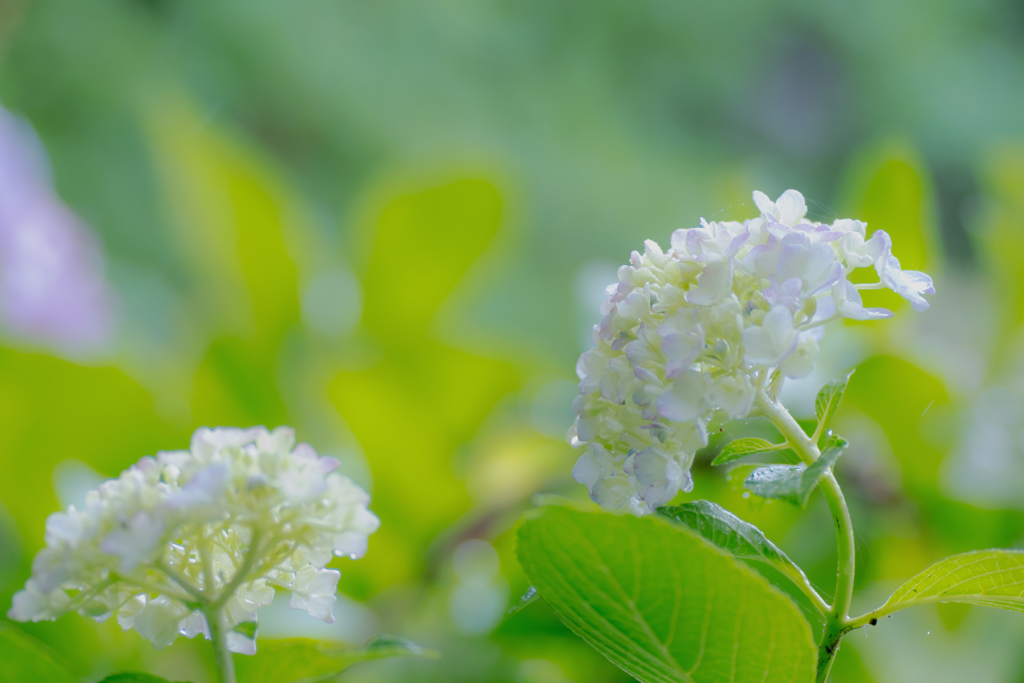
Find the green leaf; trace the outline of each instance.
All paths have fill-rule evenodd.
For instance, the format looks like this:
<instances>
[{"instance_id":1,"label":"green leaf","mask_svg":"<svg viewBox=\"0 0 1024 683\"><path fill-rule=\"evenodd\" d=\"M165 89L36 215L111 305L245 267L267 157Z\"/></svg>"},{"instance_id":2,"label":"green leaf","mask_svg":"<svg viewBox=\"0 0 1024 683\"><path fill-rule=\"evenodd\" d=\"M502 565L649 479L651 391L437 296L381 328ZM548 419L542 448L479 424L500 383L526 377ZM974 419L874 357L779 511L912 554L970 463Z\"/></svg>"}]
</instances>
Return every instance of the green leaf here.
<instances>
[{"instance_id":1,"label":"green leaf","mask_svg":"<svg viewBox=\"0 0 1024 683\"><path fill-rule=\"evenodd\" d=\"M854 371L852 369L849 373L824 385L815 398L815 410L819 425L819 433L824 433L838 407Z\"/></svg>"},{"instance_id":2,"label":"green leaf","mask_svg":"<svg viewBox=\"0 0 1024 683\"><path fill-rule=\"evenodd\" d=\"M712 463L713 466L723 465L751 454L771 450L775 450L779 447L764 439L756 438L742 438L733 440L726 445Z\"/></svg>"},{"instance_id":3,"label":"green leaf","mask_svg":"<svg viewBox=\"0 0 1024 683\"><path fill-rule=\"evenodd\" d=\"M510 607L506 612L505 616L508 617L520 611L537 600L538 596L536 588L534 586L530 586L526 593L521 597L520 601Z\"/></svg>"},{"instance_id":4,"label":"green leaf","mask_svg":"<svg viewBox=\"0 0 1024 683\"><path fill-rule=\"evenodd\" d=\"M813 680L815 653L808 624L795 604L758 574L693 531L656 516L637 517L587 512L552 506L533 511L518 529L517 553L522 566L539 593L569 628L634 678L647 683L706 683L730 680L734 683L808 683Z\"/></svg>"},{"instance_id":5,"label":"green leaf","mask_svg":"<svg viewBox=\"0 0 1024 683\"><path fill-rule=\"evenodd\" d=\"M24 681L34 683L78 683L81 679L71 673L56 653L44 644L13 627L0 622L0 681Z\"/></svg>"},{"instance_id":6,"label":"green leaf","mask_svg":"<svg viewBox=\"0 0 1024 683\"><path fill-rule=\"evenodd\" d=\"M242 635L248 639L251 640L255 639L257 632L257 622L253 621L248 621L246 622L241 622L232 629L233 631Z\"/></svg>"},{"instance_id":7,"label":"green leaf","mask_svg":"<svg viewBox=\"0 0 1024 683\"><path fill-rule=\"evenodd\" d=\"M423 648L407 640L390 636L380 636L370 640L364 647L356 649L340 649L334 644L305 639L260 640L256 655L235 657L238 680L247 683L313 683L330 680L349 667L361 662L397 656L412 656L428 658L435 658L439 656L435 651Z\"/></svg>"},{"instance_id":8,"label":"green leaf","mask_svg":"<svg viewBox=\"0 0 1024 683\"><path fill-rule=\"evenodd\" d=\"M969 552L943 559L916 576L900 587L878 611L884 614L916 605L938 602L962 602L1024 612L1024 551L1016 550L993 549Z\"/></svg>"},{"instance_id":9,"label":"green leaf","mask_svg":"<svg viewBox=\"0 0 1024 683\"><path fill-rule=\"evenodd\" d=\"M682 523L718 547L743 560L761 562L772 566L800 587L808 582L802 570L780 549L776 546L755 526L746 522L713 502L698 500L673 507L663 507L658 510L659 514Z\"/></svg>"},{"instance_id":10,"label":"green leaf","mask_svg":"<svg viewBox=\"0 0 1024 683\"><path fill-rule=\"evenodd\" d=\"M135 672L126 672L112 675L103 679L100 683L170 683L168 680L151 674Z\"/></svg>"},{"instance_id":11,"label":"green leaf","mask_svg":"<svg viewBox=\"0 0 1024 683\"><path fill-rule=\"evenodd\" d=\"M816 485L847 447L847 441L831 436L824 450L816 461L809 466L799 465L774 465L757 469L744 481L744 486L748 491L765 498L785 500L801 507L805 507Z\"/></svg>"}]
</instances>

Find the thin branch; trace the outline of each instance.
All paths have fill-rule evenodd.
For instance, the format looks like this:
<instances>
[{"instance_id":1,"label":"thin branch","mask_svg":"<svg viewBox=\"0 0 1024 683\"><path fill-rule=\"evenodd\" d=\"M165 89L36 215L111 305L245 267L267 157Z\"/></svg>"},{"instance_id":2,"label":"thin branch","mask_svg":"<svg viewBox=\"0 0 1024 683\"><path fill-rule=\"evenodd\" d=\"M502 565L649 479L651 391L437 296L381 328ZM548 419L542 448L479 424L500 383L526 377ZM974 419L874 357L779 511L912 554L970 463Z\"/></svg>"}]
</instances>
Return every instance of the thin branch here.
<instances>
[{"instance_id":1,"label":"thin branch","mask_svg":"<svg viewBox=\"0 0 1024 683\"><path fill-rule=\"evenodd\" d=\"M201 603L205 604L209 602L208 597L201 591L195 588L191 583L172 568L160 560L154 566L164 574L187 593L195 598Z\"/></svg>"},{"instance_id":2,"label":"thin branch","mask_svg":"<svg viewBox=\"0 0 1024 683\"><path fill-rule=\"evenodd\" d=\"M249 575L250 570L255 562L259 559L260 551L260 532L254 529L249 549L240 565L231 580L224 588L217 599L212 603L211 608L216 611L222 607Z\"/></svg>"}]
</instances>

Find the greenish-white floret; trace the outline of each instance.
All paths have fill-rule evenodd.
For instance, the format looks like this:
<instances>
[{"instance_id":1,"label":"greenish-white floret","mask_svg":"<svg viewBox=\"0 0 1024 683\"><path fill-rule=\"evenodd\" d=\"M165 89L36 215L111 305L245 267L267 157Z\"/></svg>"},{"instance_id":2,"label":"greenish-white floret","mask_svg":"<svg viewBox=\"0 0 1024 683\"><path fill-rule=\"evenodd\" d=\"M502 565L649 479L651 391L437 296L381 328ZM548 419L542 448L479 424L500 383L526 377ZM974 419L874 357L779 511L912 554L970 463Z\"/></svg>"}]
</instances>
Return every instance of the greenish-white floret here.
<instances>
[{"instance_id":1,"label":"greenish-white floret","mask_svg":"<svg viewBox=\"0 0 1024 683\"><path fill-rule=\"evenodd\" d=\"M51 515L46 522L45 547L34 559L32 576L14 598L8 617L21 621L55 619L72 610L101 621L113 615L124 629L133 628L159 648L169 645L179 636L211 635L207 615L217 614L231 650L252 655L257 647L253 636L258 608L271 602L278 587L291 591L291 605L331 624L339 571L324 567L335 555L359 558L366 552L368 539L380 522L368 508L369 494L335 470L339 464L334 458L320 457L310 445L296 442L294 431L284 426L272 431L259 427L248 429L199 429L193 436L189 450L162 452L142 460L88 494L83 508ZM252 628L235 628L250 621Z\"/></svg>"}]
</instances>

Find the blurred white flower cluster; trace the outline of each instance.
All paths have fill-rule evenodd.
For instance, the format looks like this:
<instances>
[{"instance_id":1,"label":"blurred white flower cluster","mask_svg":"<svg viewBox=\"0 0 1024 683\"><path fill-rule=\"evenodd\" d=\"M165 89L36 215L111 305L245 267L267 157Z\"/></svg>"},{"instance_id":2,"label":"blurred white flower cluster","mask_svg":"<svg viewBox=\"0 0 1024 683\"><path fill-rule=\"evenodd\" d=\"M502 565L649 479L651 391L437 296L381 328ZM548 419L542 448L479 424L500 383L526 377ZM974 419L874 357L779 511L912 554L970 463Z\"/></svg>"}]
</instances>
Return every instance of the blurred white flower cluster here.
<instances>
[{"instance_id":1,"label":"blurred white flower cluster","mask_svg":"<svg viewBox=\"0 0 1024 683\"><path fill-rule=\"evenodd\" d=\"M179 634L190 638L201 632L211 638L207 615L217 615L231 651L254 654L256 609L271 602L275 587L291 590L291 605L331 624L339 571L324 568L334 555L361 557L380 521L368 509L369 495L346 477L333 471L339 463L331 457L320 457L309 444L296 444L293 430L282 426L271 432L260 427L249 429L199 429L193 436L190 450L164 452L145 458L88 494L84 509L52 514L46 522L45 547L34 559L32 579L14 597L8 616L20 621L54 619L73 610L101 621L115 614L123 629L134 628L158 648L171 644Z\"/></svg>"},{"instance_id":2,"label":"blurred white flower cluster","mask_svg":"<svg viewBox=\"0 0 1024 683\"><path fill-rule=\"evenodd\" d=\"M700 227L675 231L668 253L648 239L643 254L633 251L629 264L619 267L617 283L608 287L600 324L593 328L594 347L582 355L577 364L580 395L573 401L577 417L567 436L574 446L587 444L573 471L574 478L588 487L592 499L610 510L627 508L639 514L669 502L680 490L693 488L689 472L695 452L708 444L707 425L712 417L735 419L750 413L757 393L781 377L799 378L811 373L824 323L839 318L863 320L892 317L890 310L864 307L860 290L888 288L905 297L918 312L930 306L922 295L935 293L931 278L922 272L902 270L887 233L877 230L868 239L864 222L842 218L829 225L805 220L806 206L802 194L790 189L774 202L758 191L752 196L762 215L743 222L702 222ZM856 285L847 280L852 270L874 266L879 282Z\"/></svg>"}]
</instances>

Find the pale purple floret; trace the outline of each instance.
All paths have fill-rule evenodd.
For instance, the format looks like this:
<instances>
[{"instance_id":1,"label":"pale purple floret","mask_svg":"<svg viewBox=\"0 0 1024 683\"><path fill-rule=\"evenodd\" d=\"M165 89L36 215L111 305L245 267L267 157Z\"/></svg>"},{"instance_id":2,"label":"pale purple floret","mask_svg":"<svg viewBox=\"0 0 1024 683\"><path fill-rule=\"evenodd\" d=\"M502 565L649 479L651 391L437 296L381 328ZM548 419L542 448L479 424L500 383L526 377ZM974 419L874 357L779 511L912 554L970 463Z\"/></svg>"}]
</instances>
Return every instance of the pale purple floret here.
<instances>
[{"instance_id":1,"label":"pale purple floret","mask_svg":"<svg viewBox=\"0 0 1024 683\"><path fill-rule=\"evenodd\" d=\"M607 288L607 299L601 306L602 321L593 328L594 347L582 355L577 366L580 393L572 404L578 418L567 435L572 445L586 447L572 473L576 480L586 485L592 499L605 507L650 513L693 483L688 474L697 451L707 446L709 421L741 418L749 414L759 399L778 391L784 380L806 378L814 369L825 325L840 319L868 320L892 317L890 310L865 306L861 291L888 288L908 300L919 312L930 305L923 295L935 293L931 278L919 271L904 271L892 253L892 239L882 230L868 235L865 222L843 218L826 225L806 219L807 205L799 192L790 189L774 201L758 191L752 195L761 215L742 222L701 222L698 227L674 231L668 252L649 239L617 273L619 282ZM849 278L856 269L875 267L880 281L855 284Z\"/></svg>"},{"instance_id":2,"label":"pale purple floret","mask_svg":"<svg viewBox=\"0 0 1024 683\"><path fill-rule=\"evenodd\" d=\"M45 155L30 126L0 107L0 322L10 335L46 345L67 353L93 352L109 342L114 332L114 311L112 291L104 277L100 248L93 234L56 195L48 176Z\"/></svg>"}]
</instances>

